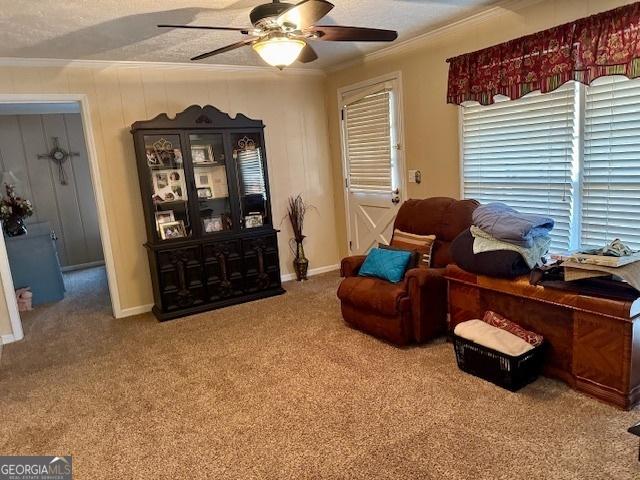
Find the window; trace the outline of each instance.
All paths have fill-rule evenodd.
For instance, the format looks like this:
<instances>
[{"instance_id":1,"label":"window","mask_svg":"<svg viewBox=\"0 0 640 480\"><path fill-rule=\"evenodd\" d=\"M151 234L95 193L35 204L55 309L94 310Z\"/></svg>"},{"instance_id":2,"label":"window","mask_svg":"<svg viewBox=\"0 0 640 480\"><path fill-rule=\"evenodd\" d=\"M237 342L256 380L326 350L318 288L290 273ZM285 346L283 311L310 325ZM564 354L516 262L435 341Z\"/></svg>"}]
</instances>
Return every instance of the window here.
<instances>
[{"instance_id":1,"label":"window","mask_svg":"<svg viewBox=\"0 0 640 480\"><path fill-rule=\"evenodd\" d=\"M618 237L635 248L640 248L640 203L636 200L640 195L640 81L617 77L607 77L598 80L588 87L571 82L548 94L532 93L518 100L499 102L489 106L474 105L462 107L462 189L464 198L474 198L482 202L502 201L523 212L545 214L555 219L556 225L551 234L553 252L601 246Z\"/></svg>"},{"instance_id":2,"label":"window","mask_svg":"<svg viewBox=\"0 0 640 480\"><path fill-rule=\"evenodd\" d=\"M390 192L392 188L391 117L391 92L383 85L383 90L369 94L355 101L346 104L344 110L345 148L348 170L348 178L350 191L377 192Z\"/></svg>"},{"instance_id":3,"label":"window","mask_svg":"<svg viewBox=\"0 0 640 480\"><path fill-rule=\"evenodd\" d=\"M584 130L584 166L582 218L582 230L581 239L584 246L600 246L618 237L633 248L640 249L640 82L628 80L624 77L607 77L595 82L586 91L585 125Z\"/></svg>"}]
</instances>

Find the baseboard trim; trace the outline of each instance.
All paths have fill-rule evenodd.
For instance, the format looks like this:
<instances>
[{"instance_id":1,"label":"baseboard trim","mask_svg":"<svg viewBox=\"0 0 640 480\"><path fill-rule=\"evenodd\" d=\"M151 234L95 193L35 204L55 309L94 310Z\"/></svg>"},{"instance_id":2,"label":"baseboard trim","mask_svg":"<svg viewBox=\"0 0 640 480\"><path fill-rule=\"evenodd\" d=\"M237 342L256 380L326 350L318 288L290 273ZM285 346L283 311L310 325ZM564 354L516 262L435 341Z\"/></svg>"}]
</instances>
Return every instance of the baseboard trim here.
<instances>
[{"instance_id":1,"label":"baseboard trim","mask_svg":"<svg viewBox=\"0 0 640 480\"><path fill-rule=\"evenodd\" d=\"M0 336L1 341L2 345L5 345L11 343L16 342L23 339L23 337L17 338L12 334L5 334Z\"/></svg>"},{"instance_id":2,"label":"baseboard trim","mask_svg":"<svg viewBox=\"0 0 640 480\"><path fill-rule=\"evenodd\" d=\"M134 307L122 309L114 315L117 318L124 318L151 312L153 304L145 304L147 305L142 305Z\"/></svg>"},{"instance_id":3,"label":"baseboard trim","mask_svg":"<svg viewBox=\"0 0 640 480\"><path fill-rule=\"evenodd\" d=\"M63 267L61 269L63 273L79 270L86 269L99 266L104 266L106 261L102 260L97 261L89 262L86 263L69 266Z\"/></svg>"},{"instance_id":4,"label":"baseboard trim","mask_svg":"<svg viewBox=\"0 0 640 480\"><path fill-rule=\"evenodd\" d=\"M307 275L310 277L313 276L333 271L340 269L340 264L336 264L334 265L330 265L316 268L309 270ZM295 273L285 274L281 275L281 281L284 282L293 280L297 279Z\"/></svg>"}]
</instances>

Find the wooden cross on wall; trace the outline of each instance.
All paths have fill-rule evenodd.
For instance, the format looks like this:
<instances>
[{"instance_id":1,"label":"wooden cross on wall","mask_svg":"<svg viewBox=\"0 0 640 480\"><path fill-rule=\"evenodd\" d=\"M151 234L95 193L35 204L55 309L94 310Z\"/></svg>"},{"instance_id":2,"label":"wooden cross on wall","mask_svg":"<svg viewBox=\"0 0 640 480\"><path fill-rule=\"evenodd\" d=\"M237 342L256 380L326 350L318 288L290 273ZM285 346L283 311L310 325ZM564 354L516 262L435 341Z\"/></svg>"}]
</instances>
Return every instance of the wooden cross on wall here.
<instances>
[{"instance_id":1,"label":"wooden cross on wall","mask_svg":"<svg viewBox=\"0 0 640 480\"><path fill-rule=\"evenodd\" d=\"M58 166L59 180L62 185L67 185L67 181L66 176L63 165L66 160L71 157L81 155L77 152L68 152L63 149L59 146L59 137L52 137L53 143L54 145L50 152L46 154L38 154L38 159L43 159L45 158L51 160Z\"/></svg>"}]
</instances>

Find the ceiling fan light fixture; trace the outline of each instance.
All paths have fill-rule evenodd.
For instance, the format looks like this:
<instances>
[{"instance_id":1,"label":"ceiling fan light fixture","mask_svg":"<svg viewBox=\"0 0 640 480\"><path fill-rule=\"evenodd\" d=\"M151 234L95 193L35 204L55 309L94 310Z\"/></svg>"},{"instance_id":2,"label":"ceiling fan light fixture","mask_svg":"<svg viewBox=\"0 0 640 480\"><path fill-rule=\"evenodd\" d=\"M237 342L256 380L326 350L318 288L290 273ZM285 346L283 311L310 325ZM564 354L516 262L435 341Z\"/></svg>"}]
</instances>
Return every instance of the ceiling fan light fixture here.
<instances>
[{"instance_id":1,"label":"ceiling fan light fixture","mask_svg":"<svg viewBox=\"0 0 640 480\"><path fill-rule=\"evenodd\" d=\"M292 64L299 56L306 44L303 40L284 37L274 37L258 41L252 47L266 63L281 69Z\"/></svg>"}]
</instances>

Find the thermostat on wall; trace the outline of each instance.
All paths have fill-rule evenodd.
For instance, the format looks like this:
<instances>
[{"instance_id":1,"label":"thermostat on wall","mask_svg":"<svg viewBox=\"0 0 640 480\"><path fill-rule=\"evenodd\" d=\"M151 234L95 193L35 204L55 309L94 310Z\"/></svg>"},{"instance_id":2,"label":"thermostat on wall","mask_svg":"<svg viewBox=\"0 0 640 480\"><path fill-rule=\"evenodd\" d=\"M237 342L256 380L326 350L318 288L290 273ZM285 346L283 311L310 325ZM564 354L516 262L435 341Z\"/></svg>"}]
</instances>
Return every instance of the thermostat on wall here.
<instances>
[{"instance_id":1,"label":"thermostat on wall","mask_svg":"<svg viewBox=\"0 0 640 480\"><path fill-rule=\"evenodd\" d=\"M408 173L409 179L409 183L417 183L417 184L421 183L421 171L419 170L409 170Z\"/></svg>"}]
</instances>

